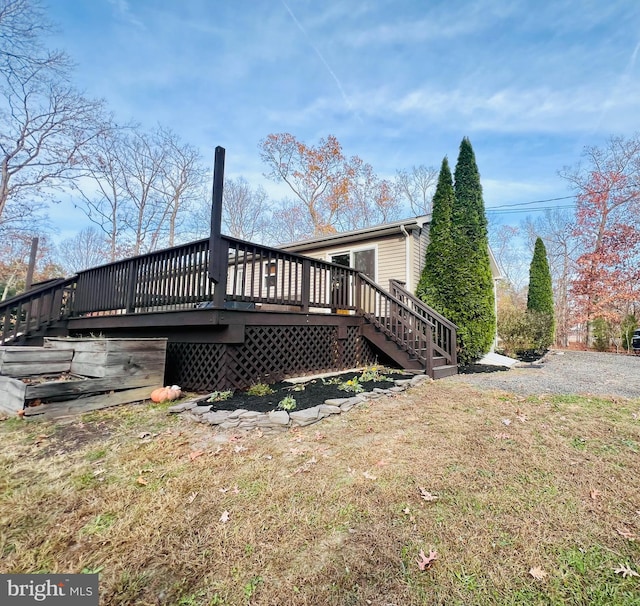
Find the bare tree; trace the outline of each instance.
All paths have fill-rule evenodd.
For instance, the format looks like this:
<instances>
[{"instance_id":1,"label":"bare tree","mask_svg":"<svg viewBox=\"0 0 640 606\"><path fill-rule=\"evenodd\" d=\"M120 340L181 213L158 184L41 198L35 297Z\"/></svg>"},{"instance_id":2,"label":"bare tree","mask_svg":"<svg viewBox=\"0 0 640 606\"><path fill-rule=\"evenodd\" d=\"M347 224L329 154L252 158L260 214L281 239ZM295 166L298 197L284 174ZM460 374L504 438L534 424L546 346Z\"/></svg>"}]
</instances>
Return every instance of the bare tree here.
<instances>
[{"instance_id":1,"label":"bare tree","mask_svg":"<svg viewBox=\"0 0 640 606\"><path fill-rule=\"evenodd\" d=\"M169 246L174 246L179 229L183 224L193 202L199 198L206 181L208 174L202 163L201 153L194 147L180 141L177 135L167 128L159 127L157 134L158 139L157 143L163 151L159 183L156 187L162 201L164 208L160 222L153 236L151 244L152 249L157 247L160 236L166 233Z\"/></svg>"},{"instance_id":2,"label":"bare tree","mask_svg":"<svg viewBox=\"0 0 640 606\"><path fill-rule=\"evenodd\" d=\"M88 227L81 230L76 236L62 240L58 246L58 254L59 264L65 269L66 273L70 274L102 264L110 260L107 243L107 239L103 233L98 229L94 227Z\"/></svg>"},{"instance_id":3,"label":"bare tree","mask_svg":"<svg viewBox=\"0 0 640 606\"><path fill-rule=\"evenodd\" d=\"M264 242L265 234L269 221L270 206L266 192L260 185L254 190L243 176L236 179L225 179L223 194L223 204L222 221L225 232L234 237L254 242Z\"/></svg>"},{"instance_id":4,"label":"bare tree","mask_svg":"<svg viewBox=\"0 0 640 606\"><path fill-rule=\"evenodd\" d=\"M528 271L528 263L527 258L532 255L524 255L521 248L520 237L520 231L517 226L506 225L501 223L491 222L489 225L489 242L493 253L504 277L515 293L519 293L524 288Z\"/></svg>"},{"instance_id":5,"label":"bare tree","mask_svg":"<svg viewBox=\"0 0 640 606\"><path fill-rule=\"evenodd\" d=\"M375 174L371 165L362 161L359 157L355 156L349 160L349 188L347 194L348 203L341 208L337 223L341 231L357 229L384 223L399 218L400 206L396 188L389 181L381 179Z\"/></svg>"},{"instance_id":6,"label":"bare tree","mask_svg":"<svg viewBox=\"0 0 640 606\"><path fill-rule=\"evenodd\" d=\"M69 60L64 53L47 51L40 40L49 27L39 3L34 0L1 0L0 5L0 55L2 66L0 73L0 223L7 217L14 221L18 215L23 222L37 215L47 192L77 177L81 151L94 139L109 128L108 122L103 119L103 102L86 99L69 84L71 69Z\"/></svg>"},{"instance_id":7,"label":"bare tree","mask_svg":"<svg viewBox=\"0 0 640 606\"><path fill-rule=\"evenodd\" d=\"M397 171L395 178L395 185L399 196L408 202L412 213L417 216L430 214L432 207L432 199L437 181L439 172L435 167L417 166L413 166L410 171L404 170Z\"/></svg>"},{"instance_id":8,"label":"bare tree","mask_svg":"<svg viewBox=\"0 0 640 606\"><path fill-rule=\"evenodd\" d=\"M127 200L123 187L122 168L120 157L123 152L123 130L114 130L96 138L83 152L82 156L85 173L91 178L87 181L73 183L74 189L81 199L82 204L75 206L80 208L94 224L98 226L106 238L109 253L108 260L115 261L121 254L124 234L123 215Z\"/></svg>"}]
</instances>

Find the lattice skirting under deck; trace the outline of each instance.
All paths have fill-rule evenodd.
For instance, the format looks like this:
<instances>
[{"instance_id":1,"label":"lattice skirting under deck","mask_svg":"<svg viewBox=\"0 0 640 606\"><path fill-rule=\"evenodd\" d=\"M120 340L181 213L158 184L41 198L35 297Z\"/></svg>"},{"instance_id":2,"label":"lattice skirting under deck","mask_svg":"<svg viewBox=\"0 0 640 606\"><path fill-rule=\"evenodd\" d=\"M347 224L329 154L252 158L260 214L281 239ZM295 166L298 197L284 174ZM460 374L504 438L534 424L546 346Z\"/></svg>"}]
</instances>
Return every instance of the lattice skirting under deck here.
<instances>
[{"instance_id":1,"label":"lattice skirting under deck","mask_svg":"<svg viewBox=\"0 0 640 606\"><path fill-rule=\"evenodd\" d=\"M183 389L195 391L208 391L228 389L243 389L259 382L271 383L290 377L333 371L372 364L376 361L375 353L367 341L361 337L357 326L348 327L346 339L338 339L338 326L246 326L244 344L185 343L169 342L167 350L167 382L180 385Z\"/></svg>"}]
</instances>

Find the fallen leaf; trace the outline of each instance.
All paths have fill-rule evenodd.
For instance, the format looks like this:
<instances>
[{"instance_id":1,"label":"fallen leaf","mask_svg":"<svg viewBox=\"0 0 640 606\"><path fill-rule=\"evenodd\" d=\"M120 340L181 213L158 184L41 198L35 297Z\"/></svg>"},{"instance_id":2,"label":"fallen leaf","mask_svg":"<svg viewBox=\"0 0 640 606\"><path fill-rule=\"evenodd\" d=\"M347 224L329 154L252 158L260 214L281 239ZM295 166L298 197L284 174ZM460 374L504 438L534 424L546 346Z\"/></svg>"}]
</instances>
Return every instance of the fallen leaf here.
<instances>
[{"instance_id":1,"label":"fallen leaf","mask_svg":"<svg viewBox=\"0 0 640 606\"><path fill-rule=\"evenodd\" d=\"M502 422L505 426L509 426L511 424L511 420L507 418L503 419L502 418Z\"/></svg>"},{"instance_id":2,"label":"fallen leaf","mask_svg":"<svg viewBox=\"0 0 640 606\"><path fill-rule=\"evenodd\" d=\"M408 514L406 515L410 514L410 510L409 507L406 507L403 511L403 513Z\"/></svg>"},{"instance_id":3,"label":"fallen leaf","mask_svg":"<svg viewBox=\"0 0 640 606\"><path fill-rule=\"evenodd\" d=\"M242 436L238 435L233 435L229 438L229 442L237 442L241 440L242 438Z\"/></svg>"},{"instance_id":4,"label":"fallen leaf","mask_svg":"<svg viewBox=\"0 0 640 606\"><path fill-rule=\"evenodd\" d=\"M509 434L503 433L499 433L495 435L494 438L498 440L507 440L511 439L511 436Z\"/></svg>"},{"instance_id":5,"label":"fallen leaf","mask_svg":"<svg viewBox=\"0 0 640 606\"><path fill-rule=\"evenodd\" d=\"M149 438L153 435L149 432L143 432L138 435L138 438L141 440L148 438Z\"/></svg>"},{"instance_id":6,"label":"fallen leaf","mask_svg":"<svg viewBox=\"0 0 640 606\"><path fill-rule=\"evenodd\" d=\"M317 464L317 460L313 456L312 458L299 467L293 472L294 474L301 473L306 473L310 471L313 465Z\"/></svg>"},{"instance_id":7,"label":"fallen leaf","mask_svg":"<svg viewBox=\"0 0 640 606\"><path fill-rule=\"evenodd\" d=\"M593 500L597 500L602 494L599 490L595 489L592 489L590 492L590 498Z\"/></svg>"},{"instance_id":8,"label":"fallen leaf","mask_svg":"<svg viewBox=\"0 0 640 606\"><path fill-rule=\"evenodd\" d=\"M640 574L634 570L628 565L619 564L618 568L613 569L616 574L622 574L623 578L634 577L640 577Z\"/></svg>"},{"instance_id":9,"label":"fallen leaf","mask_svg":"<svg viewBox=\"0 0 640 606\"><path fill-rule=\"evenodd\" d=\"M192 461L201 456L204 455L204 451L194 451L189 454L189 459Z\"/></svg>"},{"instance_id":10,"label":"fallen leaf","mask_svg":"<svg viewBox=\"0 0 640 606\"><path fill-rule=\"evenodd\" d=\"M420 494L422 499L428 502L432 502L437 500L438 496L434 494L431 493L424 488L423 487L419 487Z\"/></svg>"},{"instance_id":11,"label":"fallen leaf","mask_svg":"<svg viewBox=\"0 0 640 606\"><path fill-rule=\"evenodd\" d=\"M227 488L221 488L220 487L219 492L224 494L224 493L228 492L229 489Z\"/></svg>"},{"instance_id":12,"label":"fallen leaf","mask_svg":"<svg viewBox=\"0 0 640 606\"><path fill-rule=\"evenodd\" d=\"M305 454L306 451L304 449L298 448L292 448L291 450L290 448L290 453L296 456L299 456Z\"/></svg>"},{"instance_id":13,"label":"fallen leaf","mask_svg":"<svg viewBox=\"0 0 640 606\"><path fill-rule=\"evenodd\" d=\"M372 480L376 480L377 478L377 476L375 476L366 471L364 473L363 471L363 476L367 479Z\"/></svg>"},{"instance_id":14,"label":"fallen leaf","mask_svg":"<svg viewBox=\"0 0 640 606\"><path fill-rule=\"evenodd\" d=\"M196 492L191 492L187 498L187 503L193 503L193 502L198 495L200 493Z\"/></svg>"},{"instance_id":15,"label":"fallen leaf","mask_svg":"<svg viewBox=\"0 0 640 606\"><path fill-rule=\"evenodd\" d=\"M235 485L232 491L233 494L239 494L240 492L240 491L237 485Z\"/></svg>"},{"instance_id":16,"label":"fallen leaf","mask_svg":"<svg viewBox=\"0 0 640 606\"><path fill-rule=\"evenodd\" d=\"M523 423L527 421L527 420L526 416L522 415L517 415L516 417L519 421Z\"/></svg>"},{"instance_id":17,"label":"fallen leaf","mask_svg":"<svg viewBox=\"0 0 640 606\"><path fill-rule=\"evenodd\" d=\"M384 460L379 460L376 464L377 467L383 467L389 464L388 463L388 462Z\"/></svg>"},{"instance_id":18,"label":"fallen leaf","mask_svg":"<svg viewBox=\"0 0 640 606\"><path fill-rule=\"evenodd\" d=\"M236 453L240 453L245 451L248 450L247 447L240 445L238 445L234 447L234 452Z\"/></svg>"},{"instance_id":19,"label":"fallen leaf","mask_svg":"<svg viewBox=\"0 0 640 606\"><path fill-rule=\"evenodd\" d=\"M534 579L539 580L543 580L547 575L547 573L540 567L532 567L529 572L529 573Z\"/></svg>"},{"instance_id":20,"label":"fallen leaf","mask_svg":"<svg viewBox=\"0 0 640 606\"><path fill-rule=\"evenodd\" d=\"M635 541L638 537L636 534L629 530L625 528L620 529L619 527L617 531L621 536L630 541Z\"/></svg>"},{"instance_id":21,"label":"fallen leaf","mask_svg":"<svg viewBox=\"0 0 640 606\"><path fill-rule=\"evenodd\" d=\"M230 517L230 515L228 511L226 509L221 516L219 520L222 523L226 523L229 521Z\"/></svg>"},{"instance_id":22,"label":"fallen leaf","mask_svg":"<svg viewBox=\"0 0 640 606\"><path fill-rule=\"evenodd\" d=\"M140 476L136 480L138 484L144 486L148 485L148 482L144 477Z\"/></svg>"},{"instance_id":23,"label":"fallen leaf","mask_svg":"<svg viewBox=\"0 0 640 606\"><path fill-rule=\"evenodd\" d=\"M320 432L316 432L315 435L315 440L318 441L324 440L326 437L326 435Z\"/></svg>"},{"instance_id":24,"label":"fallen leaf","mask_svg":"<svg viewBox=\"0 0 640 606\"><path fill-rule=\"evenodd\" d=\"M433 564L437 558L437 552L434 550L430 550L428 557L423 550L420 550L419 556L416 561L419 568L422 571L428 570Z\"/></svg>"},{"instance_id":25,"label":"fallen leaf","mask_svg":"<svg viewBox=\"0 0 640 606\"><path fill-rule=\"evenodd\" d=\"M268 460L272 460L273 458L273 456L271 455L265 455L264 458Z\"/></svg>"}]
</instances>

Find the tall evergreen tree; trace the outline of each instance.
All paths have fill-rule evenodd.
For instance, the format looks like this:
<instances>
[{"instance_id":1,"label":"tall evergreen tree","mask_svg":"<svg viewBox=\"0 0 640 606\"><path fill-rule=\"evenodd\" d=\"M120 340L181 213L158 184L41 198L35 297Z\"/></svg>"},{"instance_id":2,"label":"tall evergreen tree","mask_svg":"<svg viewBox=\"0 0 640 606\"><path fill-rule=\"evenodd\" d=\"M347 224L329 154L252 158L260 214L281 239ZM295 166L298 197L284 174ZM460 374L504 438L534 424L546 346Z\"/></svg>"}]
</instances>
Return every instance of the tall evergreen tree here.
<instances>
[{"instance_id":1,"label":"tall evergreen tree","mask_svg":"<svg viewBox=\"0 0 640 606\"><path fill-rule=\"evenodd\" d=\"M451 216L454 199L453 180L447 157L442 162L437 185L432 202L432 214L429 233L429 242L425 256L425 264L416 291L417 296L446 317L448 313L448 302L451 295L449 275L451 274L451 256L453 251L451 237Z\"/></svg>"},{"instance_id":2,"label":"tall evergreen tree","mask_svg":"<svg viewBox=\"0 0 640 606\"><path fill-rule=\"evenodd\" d=\"M450 276L450 287L455 294L448 307L449 319L458 326L458 340L459 360L463 363L468 363L481 357L490 350L495 336L496 323L494 287L490 264L487 225L479 173L474 153L469 139L465 137L461 142L458 159L454 174L455 182L454 190L455 196L452 211L452 220L453 270Z\"/></svg>"},{"instance_id":3,"label":"tall evergreen tree","mask_svg":"<svg viewBox=\"0 0 640 606\"><path fill-rule=\"evenodd\" d=\"M546 315L548 319L547 335L549 340L550 345L553 341L553 334L555 329L553 291L551 274L548 262L546 248L542 239L538 237L535 243L534 251L530 267L529 278L529 285L527 303L527 311L536 312Z\"/></svg>"}]
</instances>

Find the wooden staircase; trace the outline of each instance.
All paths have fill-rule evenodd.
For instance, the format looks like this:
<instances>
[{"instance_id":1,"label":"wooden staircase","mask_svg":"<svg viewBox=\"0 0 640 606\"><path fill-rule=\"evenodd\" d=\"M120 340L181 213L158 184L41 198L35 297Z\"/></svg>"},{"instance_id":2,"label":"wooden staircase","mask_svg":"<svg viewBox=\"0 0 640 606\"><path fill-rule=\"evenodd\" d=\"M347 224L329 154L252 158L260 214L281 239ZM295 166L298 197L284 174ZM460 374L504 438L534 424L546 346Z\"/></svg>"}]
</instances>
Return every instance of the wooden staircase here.
<instances>
[{"instance_id":1,"label":"wooden staircase","mask_svg":"<svg viewBox=\"0 0 640 606\"><path fill-rule=\"evenodd\" d=\"M383 290L374 282L360 273L361 287L359 293L359 310L366 322L362 329L362 336L401 367L410 370L421 370L433 378L437 379L457 374L456 341L456 326L434 310L426 305L405 289L402 283L391 279L389 292Z\"/></svg>"}]
</instances>

